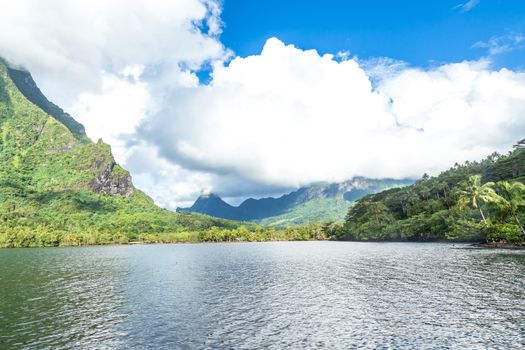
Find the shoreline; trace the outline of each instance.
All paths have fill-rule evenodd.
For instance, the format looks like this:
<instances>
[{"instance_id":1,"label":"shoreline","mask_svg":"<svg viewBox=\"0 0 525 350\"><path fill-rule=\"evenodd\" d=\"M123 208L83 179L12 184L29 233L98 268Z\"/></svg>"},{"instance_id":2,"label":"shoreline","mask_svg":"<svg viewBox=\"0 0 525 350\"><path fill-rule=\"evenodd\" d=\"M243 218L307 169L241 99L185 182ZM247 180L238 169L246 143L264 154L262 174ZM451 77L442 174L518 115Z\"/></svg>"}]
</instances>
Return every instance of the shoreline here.
<instances>
[{"instance_id":1,"label":"shoreline","mask_svg":"<svg viewBox=\"0 0 525 350\"><path fill-rule=\"evenodd\" d=\"M473 248L476 249L484 249L503 250L525 250L525 245L521 244L506 243L498 242L487 242L483 243L479 243L473 244Z\"/></svg>"},{"instance_id":2,"label":"shoreline","mask_svg":"<svg viewBox=\"0 0 525 350\"><path fill-rule=\"evenodd\" d=\"M322 239L300 240L277 240L247 241L249 240L229 241L196 241L162 242L145 242L137 241L121 243L116 242L92 244L67 245L49 246L15 247L0 247L0 250L7 249L23 249L46 248L72 248L95 247L130 246L153 245L204 244L231 244L254 243L288 242L320 242L361 243L406 243L433 244L431 243L449 244L453 245L456 244L469 245L465 247L459 247L456 249L509 250L525 250L525 244L517 244L497 242L480 242L476 243L470 242L446 241L394 241L390 240L382 241L357 241Z\"/></svg>"}]
</instances>

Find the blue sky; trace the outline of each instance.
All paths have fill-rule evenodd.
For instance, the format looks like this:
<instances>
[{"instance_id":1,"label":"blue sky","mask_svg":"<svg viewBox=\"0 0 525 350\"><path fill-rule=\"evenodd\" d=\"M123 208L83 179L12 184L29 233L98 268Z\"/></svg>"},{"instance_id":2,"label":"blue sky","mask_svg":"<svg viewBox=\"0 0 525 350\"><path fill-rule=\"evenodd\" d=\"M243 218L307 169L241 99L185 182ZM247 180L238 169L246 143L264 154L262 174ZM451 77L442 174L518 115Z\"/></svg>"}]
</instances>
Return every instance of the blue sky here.
<instances>
[{"instance_id":1,"label":"blue sky","mask_svg":"<svg viewBox=\"0 0 525 350\"><path fill-rule=\"evenodd\" d=\"M416 1L410 0L388 1L360 1L326 0L322 1L278 0L253 1L239 0L224 0L222 19L225 25L221 41L239 56L258 54L268 38L275 36L287 43L291 43L303 49L315 48L321 53L334 53L347 50L361 58L384 56L405 61L412 65L425 67L442 63L476 59L487 54L487 49L474 47L476 43L499 38L500 44L504 44L506 36L525 32L525 0L483 0L477 1L455 0ZM496 67L522 68L525 54L523 48L501 54L493 60Z\"/></svg>"}]
</instances>

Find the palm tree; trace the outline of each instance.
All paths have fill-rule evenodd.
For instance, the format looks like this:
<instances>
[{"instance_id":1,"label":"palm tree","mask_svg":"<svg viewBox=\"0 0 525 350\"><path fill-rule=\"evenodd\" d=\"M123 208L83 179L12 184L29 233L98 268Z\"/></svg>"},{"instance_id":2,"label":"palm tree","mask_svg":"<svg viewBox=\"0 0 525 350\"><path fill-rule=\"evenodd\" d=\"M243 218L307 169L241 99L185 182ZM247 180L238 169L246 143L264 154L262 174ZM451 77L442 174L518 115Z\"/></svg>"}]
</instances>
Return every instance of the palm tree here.
<instances>
[{"instance_id":1,"label":"palm tree","mask_svg":"<svg viewBox=\"0 0 525 350\"><path fill-rule=\"evenodd\" d=\"M521 149L525 149L525 139L524 139L520 141L519 141L513 146L516 150Z\"/></svg>"},{"instance_id":2,"label":"palm tree","mask_svg":"<svg viewBox=\"0 0 525 350\"><path fill-rule=\"evenodd\" d=\"M488 223L481 207L481 202L493 202L498 200L498 196L494 190L494 182L488 182L482 185L481 182L481 175L474 175L469 177L468 181L463 183L463 189L459 191L460 197L460 202L459 200L460 207L464 207L470 205L474 208L478 209L485 224Z\"/></svg>"},{"instance_id":3,"label":"palm tree","mask_svg":"<svg viewBox=\"0 0 525 350\"><path fill-rule=\"evenodd\" d=\"M506 181L498 181L498 186L500 194L498 199L498 203L504 208L507 214L513 216L517 223L523 235L525 235L525 230L519 218L519 210L521 207L525 207L525 184L518 182L510 183Z\"/></svg>"}]
</instances>

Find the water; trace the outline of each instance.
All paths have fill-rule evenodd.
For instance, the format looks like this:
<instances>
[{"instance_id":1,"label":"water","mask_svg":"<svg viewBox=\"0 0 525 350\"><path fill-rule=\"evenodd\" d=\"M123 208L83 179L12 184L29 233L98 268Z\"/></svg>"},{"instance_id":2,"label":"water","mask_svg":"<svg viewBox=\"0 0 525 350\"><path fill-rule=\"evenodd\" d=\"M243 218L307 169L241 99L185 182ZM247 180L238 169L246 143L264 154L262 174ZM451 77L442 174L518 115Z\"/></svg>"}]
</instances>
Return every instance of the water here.
<instances>
[{"instance_id":1,"label":"water","mask_svg":"<svg viewBox=\"0 0 525 350\"><path fill-rule=\"evenodd\" d=\"M284 349L324 348L329 349L375 348L450 349L525 349L525 252L456 249L467 246L439 244L314 242L169 245L0 250L0 349L88 348L107 349Z\"/></svg>"}]
</instances>

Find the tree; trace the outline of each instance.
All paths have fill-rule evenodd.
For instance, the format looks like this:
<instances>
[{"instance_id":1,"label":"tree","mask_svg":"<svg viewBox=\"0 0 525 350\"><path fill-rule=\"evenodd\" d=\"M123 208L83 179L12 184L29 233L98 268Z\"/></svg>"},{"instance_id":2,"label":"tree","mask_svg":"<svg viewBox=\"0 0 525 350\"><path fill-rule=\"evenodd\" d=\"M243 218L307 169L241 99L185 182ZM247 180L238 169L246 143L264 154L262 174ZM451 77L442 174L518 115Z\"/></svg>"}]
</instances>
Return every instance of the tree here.
<instances>
[{"instance_id":1,"label":"tree","mask_svg":"<svg viewBox=\"0 0 525 350\"><path fill-rule=\"evenodd\" d=\"M497 184L498 186L499 194L497 203L505 210L507 214L513 217L517 223L523 235L525 235L525 230L519 218L519 212L520 208L525 207L525 184L518 182L510 183L506 181L501 181Z\"/></svg>"},{"instance_id":2,"label":"tree","mask_svg":"<svg viewBox=\"0 0 525 350\"><path fill-rule=\"evenodd\" d=\"M521 149L525 149L525 139L519 141L513 146L516 150Z\"/></svg>"},{"instance_id":3,"label":"tree","mask_svg":"<svg viewBox=\"0 0 525 350\"><path fill-rule=\"evenodd\" d=\"M486 225L487 221L481 206L481 202L494 202L498 200L498 196L495 191L493 182L488 182L482 185L481 182L481 175L474 175L469 177L468 181L462 183L463 189L459 191L460 197L459 203L461 208L470 205L474 208L479 210L483 221Z\"/></svg>"}]
</instances>

